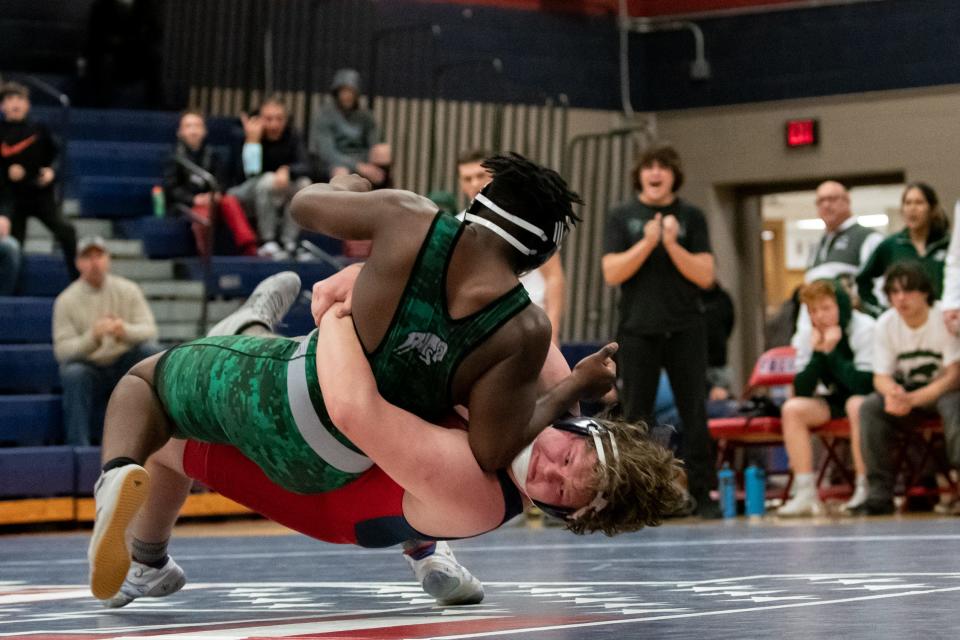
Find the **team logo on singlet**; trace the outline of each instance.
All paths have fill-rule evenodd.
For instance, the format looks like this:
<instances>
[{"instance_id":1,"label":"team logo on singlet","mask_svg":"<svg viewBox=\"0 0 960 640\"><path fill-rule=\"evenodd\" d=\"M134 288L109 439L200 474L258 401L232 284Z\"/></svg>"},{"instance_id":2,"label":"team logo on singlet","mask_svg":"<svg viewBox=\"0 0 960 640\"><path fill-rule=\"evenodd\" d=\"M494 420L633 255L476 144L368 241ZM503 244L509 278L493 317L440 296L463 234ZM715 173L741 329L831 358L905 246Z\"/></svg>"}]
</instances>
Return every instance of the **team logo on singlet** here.
<instances>
[{"instance_id":1,"label":"team logo on singlet","mask_svg":"<svg viewBox=\"0 0 960 640\"><path fill-rule=\"evenodd\" d=\"M404 343L399 346L395 351L396 354L403 354L412 350L416 352L422 361L428 365L441 362L445 356L448 350L448 346L446 342L434 334L430 333L416 332L412 332L407 335Z\"/></svg>"}]
</instances>

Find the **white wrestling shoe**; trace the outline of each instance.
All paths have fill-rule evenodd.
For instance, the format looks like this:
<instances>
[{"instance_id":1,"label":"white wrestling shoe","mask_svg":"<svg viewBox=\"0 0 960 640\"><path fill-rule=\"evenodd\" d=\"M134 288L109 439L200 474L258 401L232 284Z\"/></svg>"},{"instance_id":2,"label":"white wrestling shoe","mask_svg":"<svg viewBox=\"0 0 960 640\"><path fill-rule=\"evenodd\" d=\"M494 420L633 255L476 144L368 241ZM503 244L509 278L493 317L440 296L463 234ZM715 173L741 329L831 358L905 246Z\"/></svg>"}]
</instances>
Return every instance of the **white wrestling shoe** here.
<instances>
[{"instance_id":1,"label":"white wrestling shoe","mask_svg":"<svg viewBox=\"0 0 960 640\"><path fill-rule=\"evenodd\" d=\"M301 280L295 272L285 271L266 278L254 290L246 301L239 309L216 324L208 331L207 336L222 336L237 335L252 324L263 324L272 331L288 311L301 292Z\"/></svg>"},{"instance_id":2,"label":"white wrestling shoe","mask_svg":"<svg viewBox=\"0 0 960 640\"><path fill-rule=\"evenodd\" d=\"M112 608L122 607L141 597L163 597L168 596L180 590L187 582L182 568L169 556L164 566L158 569L133 560L129 570L119 592L110 599L103 601L104 606Z\"/></svg>"},{"instance_id":3,"label":"white wrestling shoe","mask_svg":"<svg viewBox=\"0 0 960 640\"><path fill-rule=\"evenodd\" d=\"M433 553L419 560L415 560L409 554L403 554L425 592L434 597L440 606L450 606L476 604L483 600L484 594L482 583L457 561L446 542L438 540Z\"/></svg>"},{"instance_id":4,"label":"white wrestling shoe","mask_svg":"<svg viewBox=\"0 0 960 640\"><path fill-rule=\"evenodd\" d=\"M88 551L91 591L96 598L106 600L114 596L119 590L124 581L132 560L126 542L126 533L128 526L147 498L149 489L149 475L143 467L135 464L128 464L102 473L95 486L94 493L96 512L94 527Z\"/></svg>"},{"instance_id":5,"label":"white wrestling shoe","mask_svg":"<svg viewBox=\"0 0 960 640\"><path fill-rule=\"evenodd\" d=\"M276 241L269 241L262 244L257 251L257 255L260 257L275 259L277 254L282 251L279 245Z\"/></svg>"},{"instance_id":6,"label":"white wrestling shoe","mask_svg":"<svg viewBox=\"0 0 960 640\"><path fill-rule=\"evenodd\" d=\"M782 517L809 517L822 515L824 512L824 506L815 493L811 494L804 493L795 495L776 511L776 515Z\"/></svg>"}]
</instances>

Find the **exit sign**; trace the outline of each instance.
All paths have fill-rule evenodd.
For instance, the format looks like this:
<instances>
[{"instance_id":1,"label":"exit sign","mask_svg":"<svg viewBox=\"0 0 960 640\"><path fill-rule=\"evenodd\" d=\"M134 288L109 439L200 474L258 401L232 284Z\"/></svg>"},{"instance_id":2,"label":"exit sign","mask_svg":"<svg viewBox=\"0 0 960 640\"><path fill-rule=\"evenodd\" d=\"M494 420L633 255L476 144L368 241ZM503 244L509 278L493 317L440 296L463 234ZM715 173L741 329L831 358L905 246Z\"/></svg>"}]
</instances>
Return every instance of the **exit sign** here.
<instances>
[{"instance_id":1,"label":"exit sign","mask_svg":"<svg viewBox=\"0 0 960 640\"><path fill-rule=\"evenodd\" d=\"M814 146L818 144L818 121L815 119L799 119L786 121L786 143L788 148L805 147Z\"/></svg>"}]
</instances>

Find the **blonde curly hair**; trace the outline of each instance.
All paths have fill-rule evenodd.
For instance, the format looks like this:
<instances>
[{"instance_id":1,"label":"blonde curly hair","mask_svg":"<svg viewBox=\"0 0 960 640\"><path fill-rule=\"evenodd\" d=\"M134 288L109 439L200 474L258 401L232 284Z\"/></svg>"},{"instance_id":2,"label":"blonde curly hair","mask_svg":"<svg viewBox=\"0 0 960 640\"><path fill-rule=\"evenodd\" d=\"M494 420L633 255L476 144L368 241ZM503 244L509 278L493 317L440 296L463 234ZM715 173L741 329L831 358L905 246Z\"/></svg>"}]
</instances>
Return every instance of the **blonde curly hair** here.
<instances>
[{"instance_id":1,"label":"blonde curly hair","mask_svg":"<svg viewBox=\"0 0 960 640\"><path fill-rule=\"evenodd\" d=\"M686 491L681 480L684 475L681 463L670 450L654 440L645 424L600 418L594 418L595 422L607 431L600 439L607 449L606 463L597 462L591 488L601 492L606 504L602 508L581 510L581 515L566 519L566 528L578 535L600 531L609 536L640 530L645 526L658 526L664 518L681 510L686 500ZM594 438L587 438L588 446L596 448ZM615 445L608 444L612 438Z\"/></svg>"}]
</instances>

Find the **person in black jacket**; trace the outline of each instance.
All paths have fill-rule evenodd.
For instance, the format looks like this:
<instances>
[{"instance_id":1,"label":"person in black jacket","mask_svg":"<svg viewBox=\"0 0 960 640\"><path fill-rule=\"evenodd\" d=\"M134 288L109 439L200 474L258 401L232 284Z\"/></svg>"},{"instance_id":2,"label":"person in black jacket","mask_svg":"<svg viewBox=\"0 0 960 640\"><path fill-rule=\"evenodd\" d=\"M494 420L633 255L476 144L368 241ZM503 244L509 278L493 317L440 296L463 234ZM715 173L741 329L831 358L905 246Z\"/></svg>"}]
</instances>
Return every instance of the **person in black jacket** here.
<instances>
[{"instance_id":1,"label":"person in black jacket","mask_svg":"<svg viewBox=\"0 0 960 640\"><path fill-rule=\"evenodd\" d=\"M64 219L56 200L54 186L57 176L55 168L59 152L58 146L46 125L28 119L30 108L29 89L21 83L9 82L0 89L0 109L5 117L0 123L0 183L8 190L11 197L11 235L23 247L28 216L37 217L52 233L61 246L71 281L79 275L75 264L77 236L74 227Z\"/></svg>"},{"instance_id":2,"label":"person in black jacket","mask_svg":"<svg viewBox=\"0 0 960 640\"><path fill-rule=\"evenodd\" d=\"M715 402L728 400L732 394L732 376L728 366L727 345L735 324L735 311L732 298L718 283L701 294L705 310L707 338L707 385L708 401Z\"/></svg>"},{"instance_id":3,"label":"person in black jacket","mask_svg":"<svg viewBox=\"0 0 960 640\"><path fill-rule=\"evenodd\" d=\"M188 208L194 221L192 226L199 254L206 254L209 248L209 225L204 222L208 220L211 204L219 204L219 218L227 227L239 252L245 255L256 255L256 235L249 225L241 205L235 196L211 193L211 186L196 173L189 170L177 160L186 159L214 176L220 184L224 184L226 164L211 146L206 144L207 130L203 114L195 110L187 110L181 113L177 134L177 142L172 154L165 163L163 173L163 185L169 215L182 215Z\"/></svg>"},{"instance_id":4,"label":"person in black jacket","mask_svg":"<svg viewBox=\"0 0 960 640\"><path fill-rule=\"evenodd\" d=\"M310 183L307 155L300 135L289 126L287 109L280 97L272 96L264 101L255 115L241 115L244 131L244 143L236 157L235 172L243 181L228 192L240 200L247 212L255 217L261 244L258 254L278 259L286 258L296 248L299 229L290 217L289 204L294 194Z\"/></svg>"}]
</instances>

